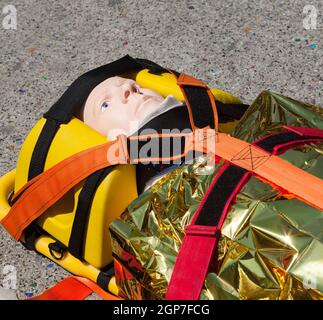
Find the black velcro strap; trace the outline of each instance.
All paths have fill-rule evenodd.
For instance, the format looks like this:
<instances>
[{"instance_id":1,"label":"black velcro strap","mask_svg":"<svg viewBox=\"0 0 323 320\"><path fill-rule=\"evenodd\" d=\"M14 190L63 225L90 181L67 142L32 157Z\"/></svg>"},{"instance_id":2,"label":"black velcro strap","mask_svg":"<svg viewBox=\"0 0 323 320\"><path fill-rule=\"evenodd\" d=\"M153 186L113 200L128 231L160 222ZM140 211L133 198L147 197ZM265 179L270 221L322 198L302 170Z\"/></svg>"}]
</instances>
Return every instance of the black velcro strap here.
<instances>
[{"instance_id":1,"label":"black velcro strap","mask_svg":"<svg viewBox=\"0 0 323 320\"><path fill-rule=\"evenodd\" d=\"M44 125L36 143L33 151L29 167L28 178L30 180L39 174L43 172L48 151L50 147L52 141L55 135L59 128L60 123L55 120L51 119L47 119Z\"/></svg>"},{"instance_id":2,"label":"black velcro strap","mask_svg":"<svg viewBox=\"0 0 323 320\"><path fill-rule=\"evenodd\" d=\"M43 233L40 229L37 224L32 223L32 224L27 227L24 232L24 242L22 242L25 248L29 250L35 250L35 242Z\"/></svg>"},{"instance_id":3,"label":"black velcro strap","mask_svg":"<svg viewBox=\"0 0 323 320\"><path fill-rule=\"evenodd\" d=\"M207 198L196 220L195 224L198 225L213 226L217 226L220 218L224 210L226 204L228 200L237 186L240 182L242 178L248 171L245 169L238 167L234 165L229 165L221 174L218 178Z\"/></svg>"},{"instance_id":4,"label":"black velcro strap","mask_svg":"<svg viewBox=\"0 0 323 320\"><path fill-rule=\"evenodd\" d=\"M140 163L158 163L171 164L181 162L178 159L169 161L166 158L179 156L184 153L185 147L185 136L179 137L160 137L135 140L131 139L127 139L127 146L130 159L133 162L139 158L140 158ZM160 160L155 161L151 160L152 158Z\"/></svg>"},{"instance_id":5,"label":"black velcro strap","mask_svg":"<svg viewBox=\"0 0 323 320\"><path fill-rule=\"evenodd\" d=\"M273 153L275 147L286 143L306 140L309 139L318 139L318 137L306 136L302 136L296 133L291 131L287 131L269 136L255 143L257 146L265 150L270 153Z\"/></svg>"},{"instance_id":6,"label":"black velcro strap","mask_svg":"<svg viewBox=\"0 0 323 320\"><path fill-rule=\"evenodd\" d=\"M212 105L206 89L201 87L189 86L182 86L185 93L191 109L194 122L195 126L199 128L203 128L209 126L212 128L215 128L214 117Z\"/></svg>"},{"instance_id":7,"label":"black velcro strap","mask_svg":"<svg viewBox=\"0 0 323 320\"><path fill-rule=\"evenodd\" d=\"M84 256L84 247L86 232L87 225L90 211L93 199L96 191L98 187L105 177L111 172L114 167L110 167L99 170L87 178L81 191L78 198L77 208L76 210L74 219L68 247L70 253L78 259L82 260Z\"/></svg>"}]
</instances>

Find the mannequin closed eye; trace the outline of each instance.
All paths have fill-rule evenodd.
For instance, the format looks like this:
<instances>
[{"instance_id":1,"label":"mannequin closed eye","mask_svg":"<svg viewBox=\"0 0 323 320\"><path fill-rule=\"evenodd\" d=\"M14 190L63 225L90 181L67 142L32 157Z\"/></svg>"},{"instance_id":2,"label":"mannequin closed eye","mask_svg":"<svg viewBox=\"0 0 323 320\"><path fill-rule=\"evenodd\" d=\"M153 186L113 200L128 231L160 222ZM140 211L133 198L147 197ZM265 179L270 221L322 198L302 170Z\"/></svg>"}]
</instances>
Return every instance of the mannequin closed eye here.
<instances>
[{"instance_id":1,"label":"mannequin closed eye","mask_svg":"<svg viewBox=\"0 0 323 320\"><path fill-rule=\"evenodd\" d=\"M144 93L140 91L140 87L135 85L134 88L135 92L139 94L143 94Z\"/></svg>"}]
</instances>

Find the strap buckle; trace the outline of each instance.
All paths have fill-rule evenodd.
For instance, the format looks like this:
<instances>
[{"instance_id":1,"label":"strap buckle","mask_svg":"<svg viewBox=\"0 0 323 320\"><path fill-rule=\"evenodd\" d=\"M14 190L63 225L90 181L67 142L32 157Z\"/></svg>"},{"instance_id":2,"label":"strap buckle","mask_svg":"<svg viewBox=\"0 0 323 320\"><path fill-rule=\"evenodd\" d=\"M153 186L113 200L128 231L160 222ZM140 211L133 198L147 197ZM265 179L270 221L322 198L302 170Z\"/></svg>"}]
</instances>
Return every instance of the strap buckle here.
<instances>
[{"instance_id":1,"label":"strap buckle","mask_svg":"<svg viewBox=\"0 0 323 320\"><path fill-rule=\"evenodd\" d=\"M48 246L49 251L52 257L56 260L60 260L63 258L66 251L66 247L63 244L58 241L51 243Z\"/></svg>"},{"instance_id":2,"label":"strap buckle","mask_svg":"<svg viewBox=\"0 0 323 320\"><path fill-rule=\"evenodd\" d=\"M198 236L213 237L218 238L221 233L217 226L213 226L197 225L188 225L187 227L186 225L185 232L186 236Z\"/></svg>"},{"instance_id":3,"label":"strap buckle","mask_svg":"<svg viewBox=\"0 0 323 320\"><path fill-rule=\"evenodd\" d=\"M215 151L218 138L218 134L216 130L212 129L209 127L204 127L206 128L198 129L195 130L185 138L185 151L186 155L189 151L198 151L203 153L204 154L214 157L216 155Z\"/></svg>"}]
</instances>

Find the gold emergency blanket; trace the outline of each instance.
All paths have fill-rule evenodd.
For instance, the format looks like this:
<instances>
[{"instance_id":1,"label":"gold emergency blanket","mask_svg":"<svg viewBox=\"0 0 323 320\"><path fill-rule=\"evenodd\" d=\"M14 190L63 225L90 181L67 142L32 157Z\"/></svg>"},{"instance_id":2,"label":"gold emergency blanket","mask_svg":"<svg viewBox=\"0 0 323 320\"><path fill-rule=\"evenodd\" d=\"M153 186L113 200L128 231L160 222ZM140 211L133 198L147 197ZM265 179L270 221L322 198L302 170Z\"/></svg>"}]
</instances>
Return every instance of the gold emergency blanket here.
<instances>
[{"instance_id":1,"label":"gold emergency blanket","mask_svg":"<svg viewBox=\"0 0 323 320\"><path fill-rule=\"evenodd\" d=\"M283 197L278 191L254 176L243 187L232 206L222 229L222 234L218 247L218 259L215 270L207 274L200 299L323 299L323 212L299 200ZM184 229L190 222L199 204L212 180L223 163L209 166L205 157L200 157L193 163L179 168L166 175L133 201L119 219L113 221L110 227L112 246L116 262L116 278L120 291L120 295L128 299L164 299L175 262L184 234ZM233 132L233 136L251 142L265 135L281 131L282 125L304 126L323 129L323 114L322 109L270 92L262 92L250 107ZM323 145L312 144L289 150L280 156L300 168L323 179Z\"/></svg>"}]
</instances>

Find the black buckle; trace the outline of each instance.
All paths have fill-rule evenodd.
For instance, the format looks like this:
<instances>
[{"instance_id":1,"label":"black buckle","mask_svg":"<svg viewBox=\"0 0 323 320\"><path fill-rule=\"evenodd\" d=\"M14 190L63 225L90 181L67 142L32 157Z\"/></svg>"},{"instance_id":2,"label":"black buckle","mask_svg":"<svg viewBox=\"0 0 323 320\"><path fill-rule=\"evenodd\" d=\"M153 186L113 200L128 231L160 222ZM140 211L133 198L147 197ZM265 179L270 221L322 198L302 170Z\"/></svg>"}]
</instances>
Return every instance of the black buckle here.
<instances>
[{"instance_id":1,"label":"black buckle","mask_svg":"<svg viewBox=\"0 0 323 320\"><path fill-rule=\"evenodd\" d=\"M66 251L66 246L65 246L61 243L58 241L51 243L48 246L49 251L52 257L56 260L60 260L63 258ZM58 253L59 255L56 254Z\"/></svg>"}]
</instances>

